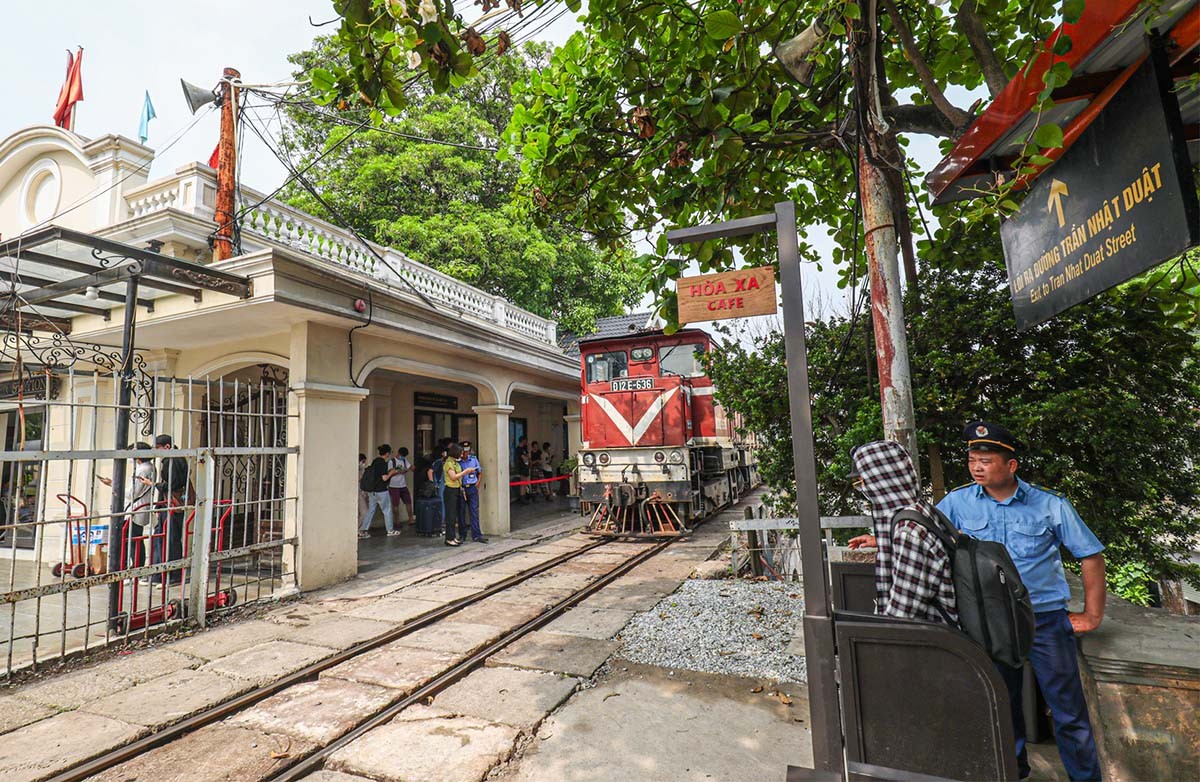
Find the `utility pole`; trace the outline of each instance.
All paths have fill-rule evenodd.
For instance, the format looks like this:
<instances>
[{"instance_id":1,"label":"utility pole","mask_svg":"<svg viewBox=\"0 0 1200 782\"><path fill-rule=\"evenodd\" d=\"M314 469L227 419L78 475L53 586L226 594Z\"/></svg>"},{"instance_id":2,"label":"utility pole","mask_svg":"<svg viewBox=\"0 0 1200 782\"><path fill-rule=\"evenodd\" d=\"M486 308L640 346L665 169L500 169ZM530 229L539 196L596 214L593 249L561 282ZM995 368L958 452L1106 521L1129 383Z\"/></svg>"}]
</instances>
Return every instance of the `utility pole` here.
<instances>
[{"instance_id":1,"label":"utility pole","mask_svg":"<svg viewBox=\"0 0 1200 782\"><path fill-rule=\"evenodd\" d=\"M902 190L891 183L904 181L894 173L902 172L903 160L882 115L879 76L876 69L882 60L877 49L877 0L862 0L862 20L845 20L849 29L849 53L858 121L858 184L861 199L884 434L885 438L901 443L908 449L919 477L919 462L898 256L899 244L896 217L904 207ZM811 54L822 42L829 29L818 20L792 39L777 46L774 52L787 71L802 84L809 84L812 70Z\"/></svg>"},{"instance_id":2,"label":"utility pole","mask_svg":"<svg viewBox=\"0 0 1200 782\"><path fill-rule=\"evenodd\" d=\"M221 105L220 133L218 151L217 186L215 205L215 220L217 227L213 245L213 260L218 262L233 256L233 221L235 210L236 157L235 116L239 91L232 82L240 79L240 71L226 66L223 73L223 78L219 88Z\"/></svg>"},{"instance_id":3,"label":"utility pole","mask_svg":"<svg viewBox=\"0 0 1200 782\"><path fill-rule=\"evenodd\" d=\"M863 138L859 152L859 181L866 251L884 434L886 439L899 442L908 449L919 478L919 454L917 447L911 371L909 362L898 257L898 236L894 222L895 206L885 173L867 152L868 142ZM872 121L869 110L863 118L863 126ZM859 98L860 107L867 101Z\"/></svg>"},{"instance_id":4,"label":"utility pole","mask_svg":"<svg viewBox=\"0 0 1200 782\"><path fill-rule=\"evenodd\" d=\"M899 150L896 145L887 143L888 126L882 115L878 66L882 59L878 53L877 0L864 0L862 20L849 20L849 55L858 119L859 149L857 164L869 280L884 436L905 446L919 475L919 453L917 449L911 373L908 353L898 255L899 243L895 218L897 205L884 166L903 167L903 160L895 152L889 161L889 150Z\"/></svg>"}]
</instances>

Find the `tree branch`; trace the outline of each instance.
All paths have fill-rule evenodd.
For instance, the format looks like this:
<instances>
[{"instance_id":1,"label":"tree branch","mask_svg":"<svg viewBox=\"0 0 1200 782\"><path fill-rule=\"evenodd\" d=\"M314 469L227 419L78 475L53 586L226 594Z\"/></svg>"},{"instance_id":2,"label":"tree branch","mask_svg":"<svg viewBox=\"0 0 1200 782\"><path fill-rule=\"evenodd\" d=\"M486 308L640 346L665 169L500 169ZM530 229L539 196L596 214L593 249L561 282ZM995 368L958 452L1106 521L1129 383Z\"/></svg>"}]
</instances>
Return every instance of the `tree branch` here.
<instances>
[{"instance_id":1,"label":"tree branch","mask_svg":"<svg viewBox=\"0 0 1200 782\"><path fill-rule=\"evenodd\" d=\"M955 16L954 25L967 40L980 67L992 98L994 98L1004 89L1009 80L987 37L986 31L977 13L977 0L964 0Z\"/></svg>"},{"instance_id":2,"label":"tree branch","mask_svg":"<svg viewBox=\"0 0 1200 782\"><path fill-rule=\"evenodd\" d=\"M903 47L927 95L933 104L947 119L956 130L965 127L970 119L970 115L949 102L921 53L915 41L911 30L899 12L893 0L883 0L883 5L891 21L893 28L900 37Z\"/></svg>"},{"instance_id":3,"label":"tree branch","mask_svg":"<svg viewBox=\"0 0 1200 782\"><path fill-rule=\"evenodd\" d=\"M904 104L906 105L888 106L884 108L884 116L895 132L902 133L915 133L950 138L956 137L958 131L941 111L934 106L926 104Z\"/></svg>"}]
</instances>

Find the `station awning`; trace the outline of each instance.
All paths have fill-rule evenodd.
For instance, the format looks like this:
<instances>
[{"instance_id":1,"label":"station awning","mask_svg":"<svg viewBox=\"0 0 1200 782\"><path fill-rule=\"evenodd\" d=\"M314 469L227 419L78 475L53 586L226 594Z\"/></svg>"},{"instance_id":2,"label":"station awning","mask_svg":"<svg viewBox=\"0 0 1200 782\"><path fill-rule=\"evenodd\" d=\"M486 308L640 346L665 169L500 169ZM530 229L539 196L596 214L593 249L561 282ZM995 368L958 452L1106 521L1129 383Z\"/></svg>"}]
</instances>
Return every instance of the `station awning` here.
<instances>
[{"instance_id":1,"label":"station awning","mask_svg":"<svg viewBox=\"0 0 1200 782\"><path fill-rule=\"evenodd\" d=\"M205 290L241 297L250 296L251 287L249 278L164 255L151 248L140 248L77 231L52 225L0 243L0 327L9 330L70 332L70 318L83 313L109 319L113 309L125 306L128 280L137 277L137 306L153 312L155 300L170 295L187 295L199 302Z\"/></svg>"},{"instance_id":2,"label":"station awning","mask_svg":"<svg viewBox=\"0 0 1200 782\"><path fill-rule=\"evenodd\" d=\"M1055 161L1069 148L1147 56L1146 35L1150 30L1165 35L1189 152L1193 165L1200 157L1200 85L1194 80L1196 51L1200 41L1200 4L1195 0L1168 0L1162 3L1146 3L1141 0L1110 0L1087 3L1079 22L1060 26L1047 40L1052 43L1060 33L1070 36L1073 48L1064 56L1055 56L1047 45L1028 68L1022 70L975 121L925 180L936 204L971 198L974 190L987 190L999 175L1010 181L1014 178L1013 163L1039 119L1031 110L1044 86L1043 75L1057 62L1066 62L1072 69L1072 80L1051 93L1055 104L1039 121L1058 124L1064 131L1064 146L1046 155Z\"/></svg>"}]
</instances>

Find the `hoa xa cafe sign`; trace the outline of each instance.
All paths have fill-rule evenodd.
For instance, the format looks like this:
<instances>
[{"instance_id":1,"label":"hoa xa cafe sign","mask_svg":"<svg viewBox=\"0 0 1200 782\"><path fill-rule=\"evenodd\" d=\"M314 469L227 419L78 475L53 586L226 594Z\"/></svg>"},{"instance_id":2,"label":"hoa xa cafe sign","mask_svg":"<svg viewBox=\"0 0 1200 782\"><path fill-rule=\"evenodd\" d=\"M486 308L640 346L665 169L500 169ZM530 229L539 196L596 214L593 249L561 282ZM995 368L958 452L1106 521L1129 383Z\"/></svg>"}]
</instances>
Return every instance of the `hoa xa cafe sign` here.
<instances>
[{"instance_id":1,"label":"hoa xa cafe sign","mask_svg":"<svg viewBox=\"0 0 1200 782\"><path fill-rule=\"evenodd\" d=\"M679 324L731 318L776 313L776 300L774 268L767 266L729 272L676 279Z\"/></svg>"},{"instance_id":2,"label":"hoa xa cafe sign","mask_svg":"<svg viewBox=\"0 0 1200 782\"><path fill-rule=\"evenodd\" d=\"M1175 256L1197 243L1199 209L1182 136L1178 107L1152 56L1137 70L1062 158L1044 173L1030 191L1017 214L1000 227L1017 327L1025 330Z\"/></svg>"}]
</instances>

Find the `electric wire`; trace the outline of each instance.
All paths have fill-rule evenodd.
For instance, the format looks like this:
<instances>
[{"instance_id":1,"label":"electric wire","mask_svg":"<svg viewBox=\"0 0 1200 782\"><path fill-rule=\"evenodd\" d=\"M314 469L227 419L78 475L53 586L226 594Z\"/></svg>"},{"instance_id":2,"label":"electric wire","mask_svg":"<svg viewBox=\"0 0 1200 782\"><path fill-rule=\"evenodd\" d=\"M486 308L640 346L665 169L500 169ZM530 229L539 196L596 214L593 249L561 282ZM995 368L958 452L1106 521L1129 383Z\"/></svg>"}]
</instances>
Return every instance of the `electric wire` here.
<instances>
[{"instance_id":1,"label":"electric wire","mask_svg":"<svg viewBox=\"0 0 1200 782\"><path fill-rule=\"evenodd\" d=\"M388 269L434 311L440 311L440 308L401 273L359 232L330 204L304 176L302 172L297 171L290 159L272 143L257 126L255 122L248 119L246 124L260 139L295 179L327 212L335 223L354 236L375 259Z\"/></svg>"}]
</instances>

